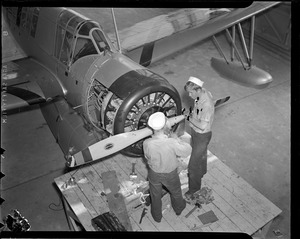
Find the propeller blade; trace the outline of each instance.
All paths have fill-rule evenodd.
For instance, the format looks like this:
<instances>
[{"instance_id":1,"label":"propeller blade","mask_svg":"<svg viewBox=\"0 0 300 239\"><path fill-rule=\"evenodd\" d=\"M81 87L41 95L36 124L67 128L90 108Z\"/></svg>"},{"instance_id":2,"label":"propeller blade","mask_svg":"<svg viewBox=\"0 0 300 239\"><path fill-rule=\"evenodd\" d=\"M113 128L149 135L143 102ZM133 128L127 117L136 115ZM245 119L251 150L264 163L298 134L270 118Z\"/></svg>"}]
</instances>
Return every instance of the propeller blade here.
<instances>
[{"instance_id":1,"label":"propeller blade","mask_svg":"<svg viewBox=\"0 0 300 239\"><path fill-rule=\"evenodd\" d=\"M105 157L113 154L133 144L142 139L152 135L153 131L147 127L142 129L135 131L128 132L115 135L100 141L73 155L66 164L70 167L73 167L85 164ZM178 123L184 119L184 115L180 115L168 119L170 125L172 126Z\"/></svg>"},{"instance_id":2,"label":"propeller blade","mask_svg":"<svg viewBox=\"0 0 300 239\"><path fill-rule=\"evenodd\" d=\"M228 101L230 98L230 96L227 96L227 97L216 100L214 103L215 108L216 108L221 105Z\"/></svg>"}]
</instances>

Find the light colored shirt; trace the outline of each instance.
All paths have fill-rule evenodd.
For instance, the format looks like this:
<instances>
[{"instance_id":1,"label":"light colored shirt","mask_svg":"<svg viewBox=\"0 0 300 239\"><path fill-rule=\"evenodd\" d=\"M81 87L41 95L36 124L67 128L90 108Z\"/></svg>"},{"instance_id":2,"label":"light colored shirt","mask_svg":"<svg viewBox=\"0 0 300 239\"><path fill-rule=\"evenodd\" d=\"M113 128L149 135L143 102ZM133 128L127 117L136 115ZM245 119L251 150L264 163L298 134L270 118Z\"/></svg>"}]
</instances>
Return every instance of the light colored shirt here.
<instances>
[{"instance_id":1,"label":"light colored shirt","mask_svg":"<svg viewBox=\"0 0 300 239\"><path fill-rule=\"evenodd\" d=\"M179 164L178 157L186 157L190 155L192 150L191 145L178 138L170 138L166 135L162 135L156 136L154 135L150 138L145 140L143 144L144 155L148 162L149 167L154 171L158 173L167 173L171 172L177 168Z\"/></svg>"},{"instance_id":2,"label":"light colored shirt","mask_svg":"<svg viewBox=\"0 0 300 239\"><path fill-rule=\"evenodd\" d=\"M194 129L196 132L201 133L205 133L211 131L212 124L214 117L214 102L213 102L211 93L204 88L203 87L203 92L199 98L199 100L195 99L194 104L194 108L192 114L192 122L190 122L190 127ZM204 124L201 124L203 121L207 123L205 128L203 130L202 125Z\"/></svg>"}]
</instances>

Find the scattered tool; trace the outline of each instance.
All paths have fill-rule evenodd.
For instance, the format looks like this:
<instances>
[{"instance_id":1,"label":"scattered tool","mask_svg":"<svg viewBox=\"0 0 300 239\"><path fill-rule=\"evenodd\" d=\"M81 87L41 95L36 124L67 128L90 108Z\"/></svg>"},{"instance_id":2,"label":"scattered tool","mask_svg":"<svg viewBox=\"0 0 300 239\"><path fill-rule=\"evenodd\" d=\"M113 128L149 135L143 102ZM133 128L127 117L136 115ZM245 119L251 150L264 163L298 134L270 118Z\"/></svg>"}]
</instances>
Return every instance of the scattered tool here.
<instances>
[{"instance_id":1,"label":"scattered tool","mask_svg":"<svg viewBox=\"0 0 300 239\"><path fill-rule=\"evenodd\" d=\"M135 172L135 164L137 163L132 163L132 172L130 174L130 179L132 180L137 178L137 174Z\"/></svg>"},{"instance_id":2,"label":"scattered tool","mask_svg":"<svg viewBox=\"0 0 300 239\"><path fill-rule=\"evenodd\" d=\"M201 208L201 204L197 202L196 201L194 208L187 214L186 214L185 218L188 218L197 208Z\"/></svg>"},{"instance_id":3,"label":"scattered tool","mask_svg":"<svg viewBox=\"0 0 300 239\"><path fill-rule=\"evenodd\" d=\"M284 235L279 231L281 230L276 229L278 230L273 230L273 232L277 238L281 237Z\"/></svg>"},{"instance_id":4,"label":"scattered tool","mask_svg":"<svg viewBox=\"0 0 300 239\"><path fill-rule=\"evenodd\" d=\"M141 217L139 223L140 225L142 222L142 220L146 214L148 209L146 208L144 208L142 212Z\"/></svg>"},{"instance_id":5,"label":"scattered tool","mask_svg":"<svg viewBox=\"0 0 300 239\"><path fill-rule=\"evenodd\" d=\"M140 204L134 207L132 208L136 209L142 206L144 204Z\"/></svg>"}]
</instances>

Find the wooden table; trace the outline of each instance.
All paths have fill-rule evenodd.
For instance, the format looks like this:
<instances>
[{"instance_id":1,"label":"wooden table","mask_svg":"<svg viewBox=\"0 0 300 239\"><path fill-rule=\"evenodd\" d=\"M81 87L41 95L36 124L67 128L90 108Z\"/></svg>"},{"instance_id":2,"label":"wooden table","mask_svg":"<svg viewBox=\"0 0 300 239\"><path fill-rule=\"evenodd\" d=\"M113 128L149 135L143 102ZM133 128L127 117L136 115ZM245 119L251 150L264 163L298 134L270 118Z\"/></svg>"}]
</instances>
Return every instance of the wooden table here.
<instances>
[{"instance_id":1,"label":"wooden table","mask_svg":"<svg viewBox=\"0 0 300 239\"><path fill-rule=\"evenodd\" d=\"M153 219L150 213L150 207L141 224L139 222L143 207L133 208L140 203L138 199L131 202L125 201L129 217L133 231L192 231L197 232L201 231L208 232L244 232L250 235L255 236L264 237L273 219L281 213L280 209L255 189L208 150L208 171L203 180L203 187L207 187L213 190L213 202L206 205L202 203L202 208L196 210L187 218L184 217L194 206L187 204L187 206L180 216L176 216L170 204L170 198L168 194L163 197L163 218L161 223L156 223ZM55 182L62 194L68 220L71 227L75 230L83 229L87 231L95 231L91 224L91 219L101 214L109 211L108 205L104 191L101 176L103 172L114 170L116 171L119 182L129 181L129 175L132 169L132 163L136 162L137 181L141 180L146 181L147 174L147 170L145 162L143 158L131 158L118 154L108 159L86 166L80 168L65 174L55 179ZM217 216L218 220L213 223L203 225L198 216L211 210ZM75 179L75 185L64 188L65 182L69 180L72 175ZM182 183L183 192L187 191L186 179Z\"/></svg>"}]
</instances>

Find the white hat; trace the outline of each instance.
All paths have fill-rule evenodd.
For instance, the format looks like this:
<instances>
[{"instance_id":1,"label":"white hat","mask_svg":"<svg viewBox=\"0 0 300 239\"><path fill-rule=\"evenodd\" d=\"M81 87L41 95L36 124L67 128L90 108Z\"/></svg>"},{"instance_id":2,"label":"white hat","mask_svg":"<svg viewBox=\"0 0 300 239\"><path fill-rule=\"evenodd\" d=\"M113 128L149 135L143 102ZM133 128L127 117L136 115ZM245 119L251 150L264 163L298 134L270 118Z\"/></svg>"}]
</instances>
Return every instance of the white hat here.
<instances>
[{"instance_id":1,"label":"white hat","mask_svg":"<svg viewBox=\"0 0 300 239\"><path fill-rule=\"evenodd\" d=\"M166 122L166 118L164 114L164 113L161 112L157 112L153 114L149 117L148 122L149 127L150 127L155 130L159 130L161 129L165 126Z\"/></svg>"},{"instance_id":2,"label":"white hat","mask_svg":"<svg viewBox=\"0 0 300 239\"><path fill-rule=\"evenodd\" d=\"M188 81L193 82L195 84L200 86L201 88L203 86L204 82L197 78L192 76L191 75Z\"/></svg>"}]
</instances>

